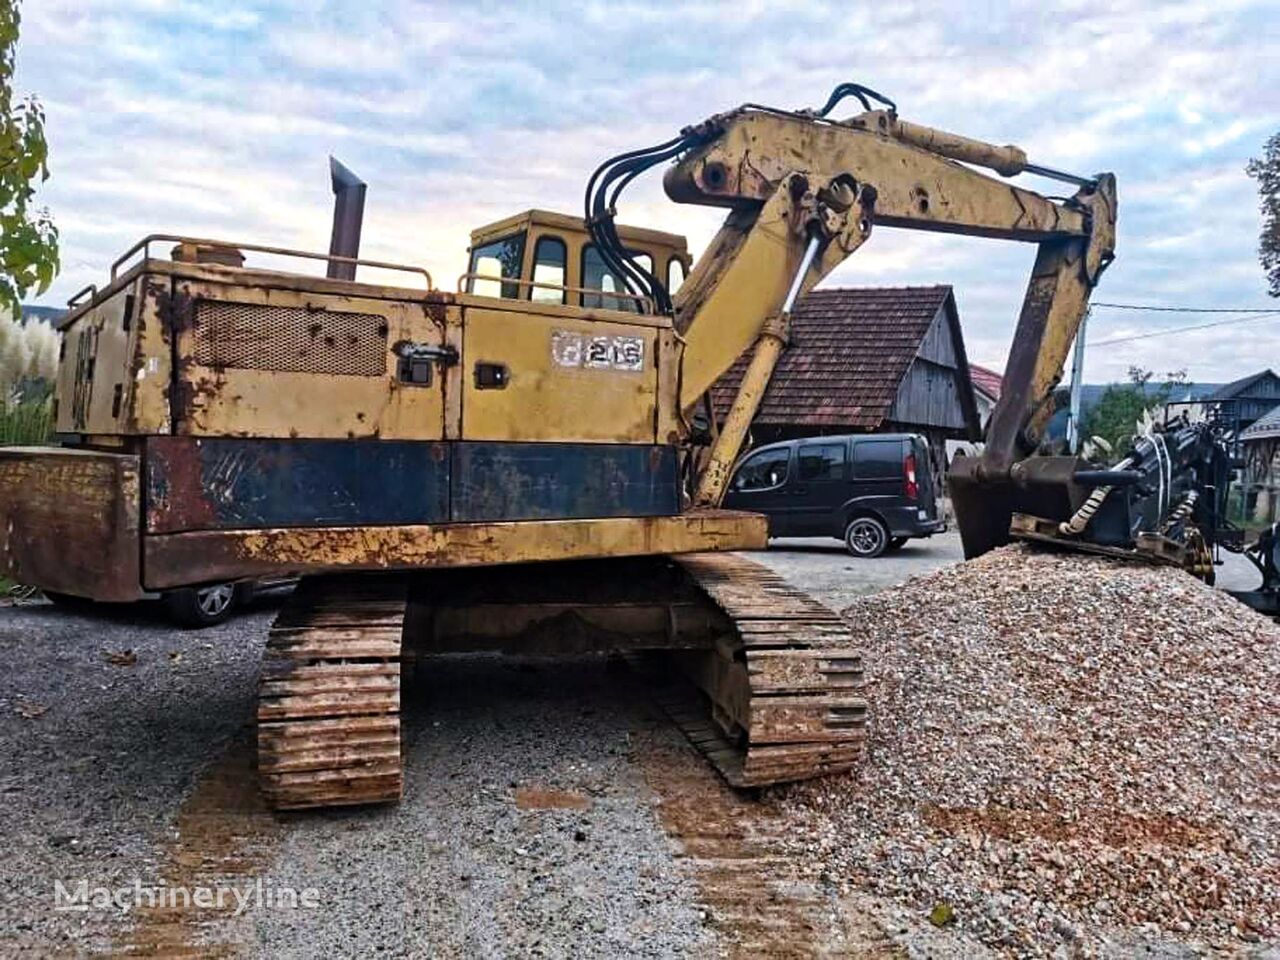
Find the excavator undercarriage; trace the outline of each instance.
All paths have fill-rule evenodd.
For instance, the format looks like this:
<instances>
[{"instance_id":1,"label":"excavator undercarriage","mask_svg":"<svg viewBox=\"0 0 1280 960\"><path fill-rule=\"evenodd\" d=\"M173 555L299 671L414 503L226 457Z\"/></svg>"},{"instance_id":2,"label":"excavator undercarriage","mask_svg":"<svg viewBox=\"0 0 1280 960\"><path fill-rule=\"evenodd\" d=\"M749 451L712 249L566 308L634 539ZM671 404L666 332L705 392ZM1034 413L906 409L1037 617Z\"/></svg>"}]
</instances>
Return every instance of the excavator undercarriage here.
<instances>
[{"instance_id":1,"label":"excavator undercarriage","mask_svg":"<svg viewBox=\"0 0 1280 960\"><path fill-rule=\"evenodd\" d=\"M653 686L664 709L731 785L748 788L848 770L861 754L866 716L861 661L850 629L837 615L753 561L724 553L446 570L430 573L309 577L304 580L272 626L259 691L259 766L265 792L278 809L371 803L399 799L402 789L399 728L403 673L429 669L432 655L489 651L551 656L591 653L625 655Z\"/></svg>"}]
</instances>

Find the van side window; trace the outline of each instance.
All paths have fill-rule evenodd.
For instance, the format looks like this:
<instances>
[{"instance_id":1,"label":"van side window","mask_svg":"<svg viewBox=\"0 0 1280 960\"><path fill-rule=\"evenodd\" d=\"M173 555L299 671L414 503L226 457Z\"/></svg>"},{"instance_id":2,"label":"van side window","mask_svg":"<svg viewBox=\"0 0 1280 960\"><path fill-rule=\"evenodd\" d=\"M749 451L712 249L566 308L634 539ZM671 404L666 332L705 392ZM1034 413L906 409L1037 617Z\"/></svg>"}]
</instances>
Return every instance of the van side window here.
<instances>
[{"instance_id":1,"label":"van side window","mask_svg":"<svg viewBox=\"0 0 1280 960\"><path fill-rule=\"evenodd\" d=\"M786 448L762 451L746 460L734 478L733 489L740 491L759 491L777 488L783 485L787 479L790 450Z\"/></svg>"},{"instance_id":2,"label":"van side window","mask_svg":"<svg viewBox=\"0 0 1280 960\"><path fill-rule=\"evenodd\" d=\"M903 463L902 440L856 440L853 447L853 460L856 477L864 479L893 479L902 476Z\"/></svg>"},{"instance_id":3,"label":"van side window","mask_svg":"<svg viewBox=\"0 0 1280 960\"><path fill-rule=\"evenodd\" d=\"M798 457L798 476L801 481L844 480L845 448L844 443L802 445Z\"/></svg>"},{"instance_id":4,"label":"van side window","mask_svg":"<svg viewBox=\"0 0 1280 960\"><path fill-rule=\"evenodd\" d=\"M562 287L566 284L565 274L567 259L566 245L562 239L550 236L542 236L537 241L534 248L533 281ZM554 303L565 303L565 291L535 286L529 288L529 297L533 302Z\"/></svg>"}]
</instances>

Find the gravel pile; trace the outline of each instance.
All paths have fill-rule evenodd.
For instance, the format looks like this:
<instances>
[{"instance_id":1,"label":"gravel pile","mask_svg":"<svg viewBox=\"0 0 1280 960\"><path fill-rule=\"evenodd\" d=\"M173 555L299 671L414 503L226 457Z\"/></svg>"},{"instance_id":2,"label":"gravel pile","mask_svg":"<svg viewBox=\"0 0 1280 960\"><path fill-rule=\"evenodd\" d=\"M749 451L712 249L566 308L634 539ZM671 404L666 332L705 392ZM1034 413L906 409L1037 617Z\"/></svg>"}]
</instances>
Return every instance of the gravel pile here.
<instances>
[{"instance_id":1,"label":"gravel pile","mask_svg":"<svg viewBox=\"0 0 1280 960\"><path fill-rule=\"evenodd\" d=\"M797 827L786 835L791 853L839 887L895 897L1006 952L1024 955L1118 953L1177 942L1250 952L1280 936L1280 627L1178 571L1009 547L856 602L843 613L856 627L867 657L873 722L867 762L857 774L783 789L779 800Z\"/></svg>"}]
</instances>

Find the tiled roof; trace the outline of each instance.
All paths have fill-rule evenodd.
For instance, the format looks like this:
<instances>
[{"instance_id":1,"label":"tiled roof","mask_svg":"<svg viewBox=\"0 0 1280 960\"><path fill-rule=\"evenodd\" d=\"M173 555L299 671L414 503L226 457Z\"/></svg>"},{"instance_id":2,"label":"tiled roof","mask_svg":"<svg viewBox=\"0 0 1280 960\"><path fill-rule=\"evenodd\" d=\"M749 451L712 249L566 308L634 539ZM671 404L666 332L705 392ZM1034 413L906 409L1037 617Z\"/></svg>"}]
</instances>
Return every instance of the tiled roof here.
<instances>
[{"instance_id":1,"label":"tiled roof","mask_svg":"<svg viewBox=\"0 0 1280 960\"><path fill-rule=\"evenodd\" d=\"M992 398L998 400L1002 389L1002 375L982 366L970 362L969 369L971 379L975 388Z\"/></svg>"},{"instance_id":2,"label":"tiled roof","mask_svg":"<svg viewBox=\"0 0 1280 960\"><path fill-rule=\"evenodd\" d=\"M791 342L775 369L755 422L765 424L850 427L876 429L884 421L896 397L899 384L916 355L935 316L951 295L950 285L925 287L820 289L810 292L796 305L791 318ZM746 353L712 388L716 412L721 416L731 405L746 367Z\"/></svg>"},{"instance_id":3,"label":"tiled roof","mask_svg":"<svg viewBox=\"0 0 1280 960\"><path fill-rule=\"evenodd\" d=\"M1240 439L1244 441L1256 440L1274 437L1280 437L1280 405L1278 405L1240 433Z\"/></svg>"}]
</instances>

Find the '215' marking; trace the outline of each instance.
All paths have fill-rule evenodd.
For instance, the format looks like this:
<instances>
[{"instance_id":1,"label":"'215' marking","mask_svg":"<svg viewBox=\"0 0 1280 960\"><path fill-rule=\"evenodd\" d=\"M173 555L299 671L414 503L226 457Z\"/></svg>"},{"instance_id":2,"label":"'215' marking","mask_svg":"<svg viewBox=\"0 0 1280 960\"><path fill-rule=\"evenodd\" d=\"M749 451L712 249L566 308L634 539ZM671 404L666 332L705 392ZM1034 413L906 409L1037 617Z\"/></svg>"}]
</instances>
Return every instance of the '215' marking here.
<instances>
[{"instance_id":1,"label":"'215' marking","mask_svg":"<svg viewBox=\"0 0 1280 960\"><path fill-rule=\"evenodd\" d=\"M644 367L644 338L634 336L585 335L573 332L556 330L551 335L551 353L553 362L562 367L617 370L622 371L641 371Z\"/></svg>"}]
</instances>

